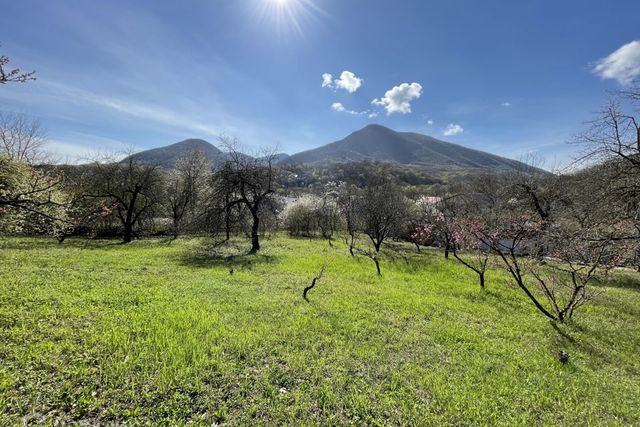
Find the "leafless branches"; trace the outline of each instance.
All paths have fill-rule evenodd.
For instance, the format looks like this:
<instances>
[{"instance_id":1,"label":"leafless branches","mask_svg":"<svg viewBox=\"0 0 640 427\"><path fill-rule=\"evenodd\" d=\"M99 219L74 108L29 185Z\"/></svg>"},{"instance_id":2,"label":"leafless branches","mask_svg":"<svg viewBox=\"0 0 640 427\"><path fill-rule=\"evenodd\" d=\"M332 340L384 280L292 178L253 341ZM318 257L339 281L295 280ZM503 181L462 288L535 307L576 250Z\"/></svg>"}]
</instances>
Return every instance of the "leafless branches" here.
<instances>
[{"instance_id":1,"label":"leafless branches","mask_svg":"<svg viewBox=\"0 0 640 427\"><path fill-rule=\"evenodd\" d=\"M177 236L182 226L183 220L188 213L194 213L209 180L209 176L211 172L211 164L203 152L199 151L192 151L178 159L175 168L167 173L167 193L166 202L168 206L171 217L174 236Z\"/></svg>"},{"instance_id":2,"label":"leafless branches","mask_svg":"<svg viewBox=\"0 0 640 427\"><path fill-rule=\"evenodd\" d=\"M252 220L251 233L251 248L250 253L256 253L260 248L259 235L261 216L261 208L267 205L276 188L276 172L275 163L277 156L274 150L266 151L260 156L249 156L241 152L237 140L226 137L220 137L220 142L226 150L228 158L223 167L216 173L217 188L217 194L225 199L225 207L227 211L234 206L241 205L245 207L251 215Z\"/></svg>"},{"instance_id":3,"label":"leafless branches","mask_svg":"<svg viewBox=\"0 0 640 427\"><path fill-rule=\"evenodd\" d=\"M324 264L321 268L319 272L312 280L311 284L303 289L303 297L305 301L309 302L307 295L309 291L315 287L317 283L322 277L324 273L326 268L326 264Z\"/></svg>"},{"instance_id":4,"label":"leafless branches","mask_svg":"<svg viewBox=\"0 0 640 427\"><path fill-rule=\"evenodd\" d=\"M0 152L12 159L25 162L31 164L35 164L44 160L45 157L43 148L47 141L46 134L39 121L30 118L22 114L0 112Z\"/></svg>"},{"instance_id":5,"label":"leafless branches","mask_svg":"<svg viewBox=\"0 0 640 427\"><path fill-rule=\"evenodd\" d=\"M123 243L132 242L137 225L145 218L150 217L160 205L163 196L162 191L162 176L159 165L141 163L134 155L130 155L121 161L112 160L104 162L95 162L90 165L83 180L82 198L93 199L115 214L122 226L123 232Z\"/></svg>"},{"instance_id":6,"label":"leafless branches","mask_svg":"<svg viewBox=\"0 0 640 427\"><path fill-rule=\"evenodd\" d=\"M0 55L0 84L5 84L11 82L18 82L22 83L31 80L37 79L34 77L35 71L27 72L22 72L19 68L11 69L7 68L10 62L10 58L4 55Z\"/></svg>"},{"instance_id":7,"label":"leafless branches","mask_svg":"<svg viewBox=\"0 0 640 427\"><path fill-rule=\"evenodd\" d=\"M588 129L576 137L573 142L585 145L585 150L583 154L576 162L581 162L593 160L601 162L603 161L618 160L636 169L640 169L640 119L638 115L638 102L640 102L640 87L633 87L624 91L614 93L607 106L600 111L595 118L588 123Z\"/></svg>"},{"instance_id":8,"label":"leafless branches","mask_svg":"<svg viewBox=\"0 0 640 427\"><path fill-rule=\"evenodd\" d=\"M37 168L26 163L12 159L4 155L0 155L0 227L14 231L22 231L37 228L38 223L44 221L43 226L48 230L55 226L66 222L66 211L69 200L60 187L64 178L63 174L54 169Z\"/></svg>"}]
</instances>

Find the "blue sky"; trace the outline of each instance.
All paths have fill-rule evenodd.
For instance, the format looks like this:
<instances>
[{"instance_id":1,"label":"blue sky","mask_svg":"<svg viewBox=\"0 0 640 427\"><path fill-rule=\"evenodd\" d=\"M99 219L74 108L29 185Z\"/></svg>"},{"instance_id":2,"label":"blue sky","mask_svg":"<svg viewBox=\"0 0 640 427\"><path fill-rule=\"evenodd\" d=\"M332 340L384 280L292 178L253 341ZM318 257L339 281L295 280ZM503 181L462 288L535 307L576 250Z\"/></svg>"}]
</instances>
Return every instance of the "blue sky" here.
<instances>
[{"instance_id":1,"label":"blue sky","mask_svg":"<svg viewBox=\"0 0 640 427\"><path fill-rule=\"evenodd\" d=\"M91 151L157 147L195 136L213 142L220 133L238 137L246 147L278 146L290 154L336 140L372 122L402 130L413 131L514 158L538 151L551 163L566 163L576 148L565 143L606 99L606 91L619 88L640 71L640 2L636 0L602 1L461 1L304 0L84 1L24 1L3 3L0 24L1 52L11 57L13 65L37 72L38 81L0 87L0 108L36 116L48 130L52 149L64 156L83 155Z\"/></svg>"}]
</instances>

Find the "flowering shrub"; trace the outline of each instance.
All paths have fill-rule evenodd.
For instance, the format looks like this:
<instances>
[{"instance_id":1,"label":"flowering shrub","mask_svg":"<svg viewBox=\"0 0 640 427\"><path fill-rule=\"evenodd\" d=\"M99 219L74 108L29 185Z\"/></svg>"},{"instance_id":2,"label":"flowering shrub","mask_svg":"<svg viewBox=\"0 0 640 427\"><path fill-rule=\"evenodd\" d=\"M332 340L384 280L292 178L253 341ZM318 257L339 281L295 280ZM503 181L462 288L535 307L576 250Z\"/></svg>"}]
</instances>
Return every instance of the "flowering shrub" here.
<instances>
[{"instance_id":1,"label":"flowering shrub","mask_svg":"<svg viewBox=\"0 0 640 427\"><path fill-rule=\"evenodd\" d=\"M434 224L422 224L417 227L411 235L412 241L420 245L426 245L430 244L433 240Z\"/></svg>"},{"instance_id":2,"label":"flowering shrub","mask_svg":"<svg viewBox=\"0 0 640 427\"><path fill-rule=\"evenodd\" d=\"M494 236L494 233L489 232L483 222L476 218L464 218L454 221L452 224L452 239L456 249L469 250L480 250L484 245L478 236L483 234L489 236Z\"/></svg>"}]
</instances>

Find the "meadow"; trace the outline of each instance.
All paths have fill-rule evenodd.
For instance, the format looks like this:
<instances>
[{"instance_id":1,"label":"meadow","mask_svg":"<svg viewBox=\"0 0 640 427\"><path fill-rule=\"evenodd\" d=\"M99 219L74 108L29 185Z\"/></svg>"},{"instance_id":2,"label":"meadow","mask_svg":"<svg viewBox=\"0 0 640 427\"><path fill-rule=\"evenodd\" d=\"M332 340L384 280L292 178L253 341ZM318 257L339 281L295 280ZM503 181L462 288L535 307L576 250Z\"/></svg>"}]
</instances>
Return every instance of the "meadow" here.
<instances>
[{"instance_id":1,"label":"meadow","mask_svg":"<svg viewBox=\"0 0 640 427\"><path fill-rule=\"evenodd\" d=\"M640 274L617 271L615 280L599 284L603 292L593 304L583 307L569 324L554 324L542 316L497 266L487 273L487 290L481 292L474 273L435 249L418 252L410 245L394 244L382 262L382 276L378 277L370 258L352 258L341 241L294 239L282 235L265 239L258 255L246 256L247 242L239 239L218 247L209 239L143 240L124 245L111 241L69 240L60 245L51 239L7 238L0 240L0 425L82 424L179 425L549 425L640 425ZM302 291L325 263L326 271L304 301ZM561 364L557 356L562 349L570 354L569 363Z\"/></svg>"}]
</instances>

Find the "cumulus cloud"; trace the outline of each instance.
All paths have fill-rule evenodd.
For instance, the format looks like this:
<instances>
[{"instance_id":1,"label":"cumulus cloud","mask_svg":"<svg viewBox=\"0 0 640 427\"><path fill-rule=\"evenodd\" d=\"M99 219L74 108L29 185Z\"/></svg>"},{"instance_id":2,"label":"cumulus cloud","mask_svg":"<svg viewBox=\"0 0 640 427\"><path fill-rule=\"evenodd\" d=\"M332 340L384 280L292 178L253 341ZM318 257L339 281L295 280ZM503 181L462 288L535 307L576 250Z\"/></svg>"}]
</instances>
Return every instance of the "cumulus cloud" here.
<instances>
[{"instance_id":1,"label":"cumulus cloud","mask_svg":"<svg viewBox=\"0 0 640 427\"><path fill-rule=\"evenodd\" d=\"M353 72L347 71L343 71L339 79L335 79L334 82L337 87L344 89L351 93L355 92L363 83L363 79L356 76Z\"/></svg>"},{"instance_id":2,"label":"cumulus cloud","mask_svg":"<svg viewBox=\"0 0 640 427\"><path fill-rule=\"evenodd\" d=\"M434 123L434 121L432 120L427 120L427 124L429 125L433 125Z\"/></svg>"},{"instance_id":3,"label":"cumulus cloud","mask_svg":"<svg viewBox=\"0 0 640 427\"><path fill-rule=\"evenodd\" d=\"M464 132L464 128L461 125L457 124L450 123L447 127L443 132L444 137L445 136L454 136Z\"/></svg>"},{"instance_id":4,"label":"cumulus cloud","mask_svg":"<svg viewBox=\"0 0 640 427\"><path fill-rule=\"evenodd\" d=\"M343 89L351 93L356 92L362 85L363 79L356 76L353 72L349 71L343 71L339 78L333 79L333 75L329 73L324 73L322 76L323 81L322 83L322 87L328 87L334 89Z\"/></svg>"},{"instance_id":5,"label":"cumulus cloud","mask_svg":"<svg viewBox=\"0 0 640 427\"><path fill-rule=\"evenodd\" d=\"M612 79L616 80L623 85L627 85L640 76L640 40L636 40L622 46L606 57L599 60L592 71L604 79Z\"/></svg>"},{"instance_id":6,"label":"cumulus cloud","mask_svg":"<svg viewBox=\"0 0 640 427\"><path fill-rule=\"evenodd\" d=\"M370 104L384 107L389 115L396 112L406 114L411 112L411 101L420 97L423 89L420 83L403 83L387 91L381 99L376 98Z\"/></svg>"},{"instance_id":7,"label":"cumulus cloud","mask_svg":"<svg viewBox=\"0 0 640 427\"><path fill-rule=\"evenodd\" d=\"M332 74L328 73L324 73L322 76L323 81L322 83L322 87L332 87L333 82L333 78Z\"/></svg>"},{"instance_id":8,"label":"cumulus cloud","mask_svg":"<svg viewBox=\"0 0 640 427\"><path fill-rule=\"evenodd\" d=\"M506 102L501 103L501 106L506 107L510 107L512 104L510 102L506 101Z\"/></svg>"},{"instance_id":9,"label":"cumulus cloud","mask_svg":"<svg viewBox=\"0 0 640 427\"><path fill-rule=\"evenodd\" d=\"M339 102L336 102L332 104L332 109L336 111L341 112L345 111L345 108L343 104Z\"/></svg>"}]
</instances>

